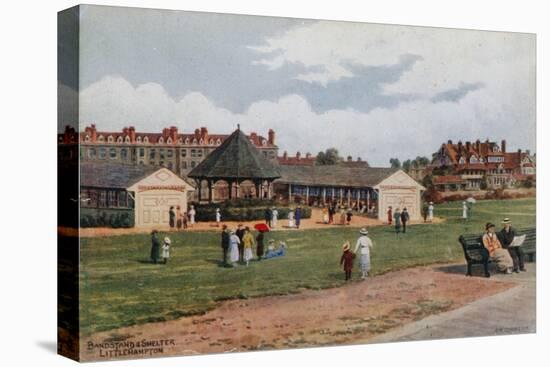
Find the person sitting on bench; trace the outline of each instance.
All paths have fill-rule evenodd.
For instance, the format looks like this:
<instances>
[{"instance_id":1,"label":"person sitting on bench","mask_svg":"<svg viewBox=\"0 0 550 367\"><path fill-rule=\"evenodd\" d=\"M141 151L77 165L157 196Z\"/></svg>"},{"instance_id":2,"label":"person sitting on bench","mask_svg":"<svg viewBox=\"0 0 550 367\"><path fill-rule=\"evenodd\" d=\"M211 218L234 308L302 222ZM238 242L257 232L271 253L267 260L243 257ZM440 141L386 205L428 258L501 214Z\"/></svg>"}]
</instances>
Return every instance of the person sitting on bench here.
<instances>
[{"instance_id":1,"label":"person sitting on bench","mask_svg":"<svg viewBox=\"0 0 550 367\"><path fill-rule=\"evenodd\" d=\"M483 244L487 250L489 254L489 258L495 263L498 270L503 273L510 274L512 273L513 262L511 257L508 251L502 248L502 246L495 232L495 225L492 223L486 223L486 231L482 238Z\"/></svg>"},{"instance_id":2,"label":"person sitting on bench","mask_svg":"<svg viewBox=\"0 0 550 367\"><path fill-rule=\"evenodd\" d=\"M498 236L503 248L507 249L513 261L513 271L517 273L521 271L526 271L524 264L524 256L523 251L521 246L510 246L515 238L516 234L515 230L511 226L511 221L509 218L505 218L502 222L504 228L499 232Z\"/></svg>"}]
</instances>

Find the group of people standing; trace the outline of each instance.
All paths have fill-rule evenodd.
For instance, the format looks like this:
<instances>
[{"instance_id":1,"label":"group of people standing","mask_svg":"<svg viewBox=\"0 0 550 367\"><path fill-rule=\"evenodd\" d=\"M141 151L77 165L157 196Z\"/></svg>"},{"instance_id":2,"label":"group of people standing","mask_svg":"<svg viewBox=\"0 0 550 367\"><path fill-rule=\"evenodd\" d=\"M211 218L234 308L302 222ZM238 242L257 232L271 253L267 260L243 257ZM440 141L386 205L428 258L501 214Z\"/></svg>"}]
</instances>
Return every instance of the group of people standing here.
<instances>
[{"instance_id":1,"label":"group of people standing","mask_svg":"<svg viewBox=\"0 0 550 367\"><path fill-rule=\"evenodd\" d=\"M358 254L361 268L361 279L366 280L371 269L370 253L373 246L373 242L368 236L368 231L366 228L362 228L359 233L360 235L356 243L355 249L352 253L350 243L348 241L343 244L343 252L340 259L340 264L343 268L345 275L345 280L347 281L351 280L354 259Z\"/></svg>"},{"instance_id":2,"label":"group of people standing","mask_svg":"<svg viewBox=\"0 0 550 367\"><path fill-rule=\"evenodd\" d=\"M524 263L524 255L521 246L511 246L516 234L515 230L511 227L511 221L509 218L505 218L502 222L503 226L502 230L496 234L495 230L496 226L492 223L487 223L485 227L485 232L482 237L482 241L487 253L483 255L493 261L496 265L498 271L507 274L518 273L521 271L526 271ZM487 271L484 276L489 277L490 275Z\"/></svg>"},{"instance_id":3,"label":"group of people standing","mask_svg":"<svg viewBox=\"0 0 550 367\"><path fill-rule=\"evenodd\" d=\"M187 212L183 211L179 205L175 207L170 205L169 212L169 225L171 230L176 230L186 229L189 227L193 227L196 221L196 210L192 204Z\"/></svg>"},{"instance_id":4,"label":"group of people standing","mask_svg":"<svg viewBox=\"0 0 550 367\"><path fill-rule=\"evenodd\" d=\"M158 263L167 264L170 255L170 251L171 241L169 237L165 237L162 243L162 245L158 237L158 231L154 228L151 233L151 247L150 258L152 263L156 264Z\"/></svg>"},{"instance_id":5,"label":"group of people standing","mask_svg":"<svg viewBox=\"0 0 550 367\"><path fill-rule=\"evenodd\" d=\"M351 224L351 221L353 216L353 212L352 208L339 207L332 203L327 206L323 206L322 208L323 224L335 224L337 223L341 225L347 225ZM335 220L336 217L338 217L338 221Z\"/></svg>"},{"instance_id":6,"label":"group of people standing","mask_svg":"<svg viewBox=\"0 0 550 367\"><path fill-rule=\"evenodd\" d=\"M408 224L410 220L410 216L408 211L405 206L401 212L397 207L394 212L392 206L389 206L387 211L388 219L388 224L391 225L394 223L396 235L401 232L406 233L407 224Z\"/></svg>"},{"instance_id":7,"label":"group of people standing","mask_svg":"<svg viewBox=\"0 0 550 367\"><path fill-rule=\"evenodd\" d=\"M231 230L225 225L222 226L221 241L222 253L222 262L224 266L230 264L235 267L239 263L244 263L247 267L250 261L254 258L253 249L255 245L256 249L256 255L259 261L264 254L264 232L260 231L259 232L255 239L254 238L249 227L243 227L240 223L236 230Z\"/></svg>"}]
</instances>

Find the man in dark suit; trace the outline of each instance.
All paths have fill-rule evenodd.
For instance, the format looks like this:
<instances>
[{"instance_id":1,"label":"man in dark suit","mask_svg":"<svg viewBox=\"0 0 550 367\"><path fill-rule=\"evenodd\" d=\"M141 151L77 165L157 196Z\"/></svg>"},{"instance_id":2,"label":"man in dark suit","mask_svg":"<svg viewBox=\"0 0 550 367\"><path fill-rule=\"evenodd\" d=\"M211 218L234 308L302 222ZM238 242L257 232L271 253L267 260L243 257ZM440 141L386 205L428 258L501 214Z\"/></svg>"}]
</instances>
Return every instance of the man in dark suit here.
<instances>
[{"instance_id":1,"label":"man in dark suit","mask_svg":"<svg viewBox=\"0 0 550 367\"><path fill-rule=\"evenodd\" d=\"M406 233L406 226L410 218L408 213L407 208L404 208L402 212L401 213L401 220L403 228L403 233Z\"/></svg>"},{"instance_id":2,"label":"man in dark suit","mask_svg":"<svg viewBox=\"0 0 550 367\"><path fill-rule=\"evenodd\" d=\"M223 224L222 228L221 239L221 245L223 253L223 257L222 261L223 265L227 265L227 253L229 248L230 242L230 236L227 230L227 226Z\"/></svg>"},{"instance_id":3,"label":"man in dark suit","mask_svg":"<svg viewBox=\"0 0 550 367\"><path fill-rule=\"evenodd\" d=\"M507 249L513 261L513 271L517 273L521 271L526 271L524 264L524 255L521 246L510 246L516 234L515 230L511 226L511 221L509 218L505 218L502 222L504 228L499 232L498 237L500 241L503 248Z\"/></svg>"},{"instance_id":4,"label":"man in dark suit","mask_svg":"<svg viewBox=\"0 0 550 367\"><path fill-rule=\"evenodd\" d=\"M244 247L243 238L245 233L245 229L242 224L239 223L237 227L237 229L235 233L239 239L240 241L238 245L239 253L239 257L241 262L243 261L244 251Z\"/></svg>"}]
</instances>

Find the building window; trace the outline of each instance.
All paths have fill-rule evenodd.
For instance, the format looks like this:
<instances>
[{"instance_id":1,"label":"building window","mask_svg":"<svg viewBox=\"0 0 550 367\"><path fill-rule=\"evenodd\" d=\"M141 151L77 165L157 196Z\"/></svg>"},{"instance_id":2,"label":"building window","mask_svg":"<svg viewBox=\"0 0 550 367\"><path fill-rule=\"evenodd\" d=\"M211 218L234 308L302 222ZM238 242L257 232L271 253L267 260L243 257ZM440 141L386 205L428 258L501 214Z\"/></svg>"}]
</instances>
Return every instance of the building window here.
<instances>
[{"instance_id":1,"label":"building window","mask_svg":"<svg viewBox=\"0 0 550 367\"><path fill-rule=\"evenodd\" d=\"M127 160L128 158L127 150L126 148L122 148L120 152L121 159L123 160Z\"/></svg>"},{"instance_id":2,"label":"building window","mask_svg":"<svg viewBox=\"0 0 550 367\"><path fill-rule=\"evenodd\" d=\"M202 158L203 156L203 151L202 149L198 149L197 152L197 156L198 158Z\"/></svg>"},{"instance_id":3,"label":"building window","mask_svg":"<svg viewBox=\"0 0 550 367\"><path fill-rule=\"evenodd\" d=\"M164 140L161 136L158 140L159 145L160 144L164 143Z\"/></svg>"},{"instance_id":4,"label":"building window","mask_svg":"<svg viewBox=\"0 0 550 367\"><path fill-rule=\"evenodd\" d=\"M99 199L98 206L101 207L106 207L107 205L107 195L106 191L102 190L99 193Z\"/></svg>"},{"instance_id":5,"label":"building window","mask_svg":"<svg viewBox=\"0 0 550 367\"><path fill-rule=\"evenodd\" d=\"M143 158L145 155L145 149L143 148L139 148L139 157Z\"/></svg>"},{"instance_id":6,"label":"building window","mask_svg":"<svg viewBox=\"0 0 550 367\"><path fill-rule=\"evenodd\" d=\"M183 169L187 169L187 161L183 161L181 164L181 168Z\"/></svg>"},{"instance_id":7,"label":"building window","mask_svg":"<svg viewBox=\"0 0 550 367\"><path fill-rule=\"evenodd\" d=\"M138 136L136 140L138 142L136 143L141 143L142 141L142 140L141 136Z\"/></svg>"},{"instance_id":8,"label":"building window","mask_svg":"<svg viewBox=\"0 0 550 367\"><path fill-rule=\"evenodd\" d=\"M116 159L117 155L116 150L115 148L110 148L109 153L110 158L112 159Z\"/></svg>"},{"instance_id":9,"label":"building window","mask_svg":"<svg viewBox=\"0 0 550 367\"><path fill-rule=\"evenodd\" d=\"M95 159L96 155L96 149L94 148L89 148L87 152L88 158L91 159Z\"/></svg>"},{"instance_id":10,"label":"building window","mask_svg":"<svg viewBox=\"0 0 550 367\"><path fill-rule=\"evenodd\" d=\"M197 156L197 150L195 149L191 149L191 156L192 158L196 158Z\"/></svg>"},{"instance_id":11,"label":"building window","mask_svg":"<svg viewBox=\"0 0 550 367\"><path fill-rule=\"evenodd\" d=\"M149 156L150 160L154 160L156 155L156 150L153 148L149 150Z\"/></svg>"},{"instance_id":12,"label":"building window","mask_svg":"<svg viewBox=\"0 0 550 367\"><path fill-rule=\"evenodd\" d=\"M108 143L113 143L114 139L113 136L109 135L111 136L108 136Z\"/></svg>"},{"instance_id":13,"label":"building window","mask_svg":"<svg viewBox=\"0 0 550 367\"><path fill-rule=\"evenodd\" d=\"M168 169L172 170L173 168L173 163L172 162L168 162L167 167Z\"/></svg>"},{"instance_id":14,"label":"building window","mask_svg":"<svg viewBox=\"0 0 550 367\"><path fill-rule=\"evenodd\" d=\"M120 135L117 139L117 143L122 143L123 141L122 137Z\"/></svg>"},{"instance_id":15,"label":"building window","mask_svg":"<svg viewBox=\"0 0 550 367\"><path fill-rule=\"evenodd\" d=\"M106 149L105 147L101 147L100 149L99 147L99 159L105 159L106 157Z\"/></svg>"},{"instance_id":16,"label":"building window","mask_svg":"<svg viewBox=\"0 0 550 367\"><path fill-rule=\"evenodd\" d=\"M191 168L195 168L196 164L195 160L194 162L193 160L191 163Z\"/></svg>"},{"instance_id":17,"label":"building window","mask_svg":"<svg viewBox=\"0 0 550 367\"><path fill-rule=\"evenodd\" d=\"M172 158L174 154L173 149L167 149L167 156L168 158Z\"/></svg>"},{"instance_id":18,"label":"building window","mask_svg":"<svg viewBox=\"0 0 550 367\"><path fill-rule=\"evenodd\" d=\"M84 140L86 141L84 142L89 142L90 140L90 139L89 135L86 135Z\"/></svg>"},{"instance_id":19,"label":"building window","mask_svg":"<svg viewBox=\"0 0 550 367\"><path fill-rule=\"evenodd\" d=\"M144 143L148 143L149 141L148 137L146 135L143 140Z\"/></svg>"},{"instance_id":20,"label":"building window","mask_svg":"<svg viewBox=\"0 0 550 367\"><path fill-rule=\"evenodd\" d=\"M186 157L187 155L187 149L182 149L180 155L181 153L181 157Z\"/></svg>"},{"instance_id":21,"label":"building window","mask_svg":"<svg viewBox=\"0 0 550 367\"><path fill-rule=\"evenodd\" d=\"M164 160L165 158L165 150L161 148L160 150L159 148L159 158L160 160Z\"/></svg>"}]
</instances>

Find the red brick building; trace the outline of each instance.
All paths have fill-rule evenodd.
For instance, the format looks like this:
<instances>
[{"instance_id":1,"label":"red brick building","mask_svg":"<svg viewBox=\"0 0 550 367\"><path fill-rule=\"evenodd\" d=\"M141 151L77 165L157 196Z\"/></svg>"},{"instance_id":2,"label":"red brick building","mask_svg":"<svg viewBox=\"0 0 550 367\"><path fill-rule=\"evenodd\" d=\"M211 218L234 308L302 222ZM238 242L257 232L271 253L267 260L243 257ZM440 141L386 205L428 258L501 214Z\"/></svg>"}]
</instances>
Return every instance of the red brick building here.
<instances>
[{"instance_id":1,"label":"red brick building","mask_svg":"<svg viewBox=\"0 0 550 367\"><path fill-rule=\"evenodd\" d=\"M502 140L501 144L487 140L483 143L479 140L473 143L460 141L454 145L450 140L446 143L442 144L439 150L433 154L432 164L428 168L434 175L432 182L436 187L443 190L452 189L479 190L483 187L492 188L501 188L511 187L526 180L535 180L536 168L535 157L531 155L529 150L525 151L520 150L513 152L506 151L506 141ZM446 172L439 175L438 172Z\"/></svg>"},{"instance_id":2,"label":"red brick building","mask_svg":"<svg viewBox=\"0 0 550 367\"><path fill-rule=\"evenodd\" d=\"M211 134L206 127L197 128L193 133L181 133L176 126L165 128L159 133L142 132L136 131L133 126L123 128L121 131L99 131L94 124L88 126L76 136L75 130L68 130L59 136L59 143L74 143L78 140L80 147L80 157L82 161L105 161L138 165L166 167L174 172L184 176L227 138L230 134ZM247 136L251 142L263 155L271 160L277 160L278 147L275 143L275 132L269 129L267 139L253 131Z\"/></svg>"}]
</instances>

